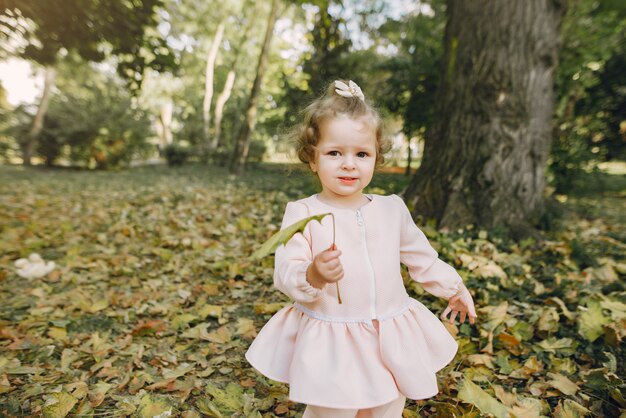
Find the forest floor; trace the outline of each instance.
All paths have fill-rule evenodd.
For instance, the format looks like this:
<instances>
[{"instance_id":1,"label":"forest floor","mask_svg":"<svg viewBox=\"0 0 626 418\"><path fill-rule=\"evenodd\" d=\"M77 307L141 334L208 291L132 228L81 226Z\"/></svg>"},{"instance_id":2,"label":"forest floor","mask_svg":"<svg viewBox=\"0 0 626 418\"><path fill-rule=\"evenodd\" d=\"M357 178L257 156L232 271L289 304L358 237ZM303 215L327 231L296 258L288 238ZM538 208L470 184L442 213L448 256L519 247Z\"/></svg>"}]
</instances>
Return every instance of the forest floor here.
<instances>
[{"instance_id":1,"label":"forest floor","mask_svg":"<svg viewBox=\"0 0 626 418\"><path fill-rule=\"evenodd\" d=\"M317 185L309 173L296 166L262 164L236 179L223 169L192 165L176 168L149 166L110 172L0 166L0 416L67 416L300 417L305 406L288 401L288 386L264 378L245 362L244 352L269 317L290 302L272 286L272 257L253 263L247 257L278 228L286 202L315 193ZM404 417L584 417L625 417L626 403L624 340L626 333L626 176L597 173L584 180L574 195L558 196L544 222L543 238L514 242L497 234L469 227L458 231L438 231L429 224L421 226L442 258L457 268L474 296L479 316L476 326L445 324L460 345L453 363L437 373L440 393L432 399L407 402ZM19 277L15 261L36 252L57 267L43 278ZM409 180L395 169L378 173L368 192L386 194L400 192ZM446 302L424 292L417 283L406 280L408 292L439 316Z\"/></svg>"}]
</instances>

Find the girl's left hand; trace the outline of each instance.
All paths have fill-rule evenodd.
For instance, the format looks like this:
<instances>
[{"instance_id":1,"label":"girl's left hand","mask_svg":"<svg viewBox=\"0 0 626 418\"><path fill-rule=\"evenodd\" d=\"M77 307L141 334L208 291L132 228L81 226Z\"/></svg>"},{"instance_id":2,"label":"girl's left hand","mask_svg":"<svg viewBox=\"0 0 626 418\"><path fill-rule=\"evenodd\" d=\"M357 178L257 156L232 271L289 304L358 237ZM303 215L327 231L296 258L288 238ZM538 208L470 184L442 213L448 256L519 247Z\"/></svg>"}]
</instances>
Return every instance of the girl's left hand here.
<instances>
[{"instance_id":1,"label":"girl's left hand","mask_svg":"<svg viewBox=\"0 0 626 418\"><path fill-rule=\"evenodd\" d=\"M461 283L461 287L458 293L450 298L448 301L448 306L441 315L441 319L445 321L447 315L451 313L449 320L453 324L458 313L460 313L460 323L464 323L467 315L469 314L469 323L473 325L477 317L472 296L469 291L463 283Z\"/></svg>"}]
</instances>

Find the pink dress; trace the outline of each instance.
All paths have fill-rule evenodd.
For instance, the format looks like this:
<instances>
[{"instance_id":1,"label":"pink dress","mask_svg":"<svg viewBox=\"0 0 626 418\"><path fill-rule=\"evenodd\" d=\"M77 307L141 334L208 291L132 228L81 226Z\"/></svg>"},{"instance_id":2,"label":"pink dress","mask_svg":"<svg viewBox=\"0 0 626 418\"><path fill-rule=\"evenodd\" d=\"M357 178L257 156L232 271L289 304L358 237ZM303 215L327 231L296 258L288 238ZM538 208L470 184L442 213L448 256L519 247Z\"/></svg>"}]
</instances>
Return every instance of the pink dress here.
<instances>
[{"instance_id":1,"label":"pink dress","mask_svg":"<svg viewBox=\"0 0 626 418\"><path fill-rule=\"evenodd\" d=\"M425 399L438 394L436 372L451 362L459 346L438 318L420 302L408 296L401 275L401 262L408 267L411 278L419 283L430 293L447 299L457 292L462 281L455 269L439 259L422 231L417 228L404 202L397 196L368 195L371 201L357 210L335 208L324 203L314 196L288 203L282 223L283 228L312 215L331 212L335 215L336 241L345 275L339 282L342 304L338 303L335 284L327 285L322 289L313 288L306 280L306 271L314 256L330 247L333 240L332 218L328 216L320 223L314 221L308 224L303 234L298 234L276 252L274 285L295 302L273 316L261 330L245 355L249 363L270 379L290 384L290 400L301 403L332 408L361 409L374 407L393 401L401 394L411 399ZM373 327L373 319L379 320L379 331Z\"/></svg>"}]
</instances>

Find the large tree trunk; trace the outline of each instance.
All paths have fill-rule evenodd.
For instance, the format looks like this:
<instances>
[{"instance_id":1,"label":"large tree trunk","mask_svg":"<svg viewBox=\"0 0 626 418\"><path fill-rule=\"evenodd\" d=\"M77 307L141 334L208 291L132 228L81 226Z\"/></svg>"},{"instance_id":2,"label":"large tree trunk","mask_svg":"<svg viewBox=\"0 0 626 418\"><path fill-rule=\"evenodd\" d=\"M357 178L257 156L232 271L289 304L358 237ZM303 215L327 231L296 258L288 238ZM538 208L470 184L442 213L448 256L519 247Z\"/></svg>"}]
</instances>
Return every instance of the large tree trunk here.
<instances>
[{"instance_id":1,"label":"large tree trunk","mask_svg":"<svg viewBox=\"0 0 626 418\"><path fill-rule=\"evenodd\" d=\"M243 174L245 163L248 153L250 142L250 135L254 128L256 120L257 104L257 99L263 77L267 67L270 49L270 45L273 35L274 27L278 14L278 0L272 0L271 8L263 44L258 61L256 75L248 102L245 114L245 120L242 126L233 151L230 168L230 172L234 174Z\"/></svg>"},{"instance_id":2,"label":"large tree trunk","mask_svg":"<svg viewBox=\"0 0 626 418\"><path fill-rule=\"evenodd\" d=\"M405 199L416 215L436 218L442 227L456 227L471 224L487 228L502 226L514 233L526 233L542 212L546 163L550 147L553 106L553 75L556 67L559 42L559 29L565 6L558 0L507 1L503 0L447 0L448 18L445 35L445 53L442 78L436 100L434 122L427 135L422 163L404 194Z\"/></svg>"},{"instance_id":3,"label":"large tree trunk","mask_svg":"<svg viewBox=\"0 0 626 418\"><path fill-rule=\"evenodd\" d=\"M56 70L52 65L45 68L44 87L41 99L34 119L31 128L28 133L26 139L23 149L23 165L30 166L32 157L36 147L38 137L43 127L44 117L47 112L51 97L52 97L52 89L54 88L56 76Z\"/></svg>"},{"instance_id":4,"label":"large tree trunk","mask_svg":"<svg viewBox=\"0 0 626 418\"><path fill-rule=\"evenodd\" d=\"M215 62L223 36L225 26L224 21L221 21L218 26L215 35L208 53L205 72L205 92L203 104L203 130L206 149L211 149L210 130L210 113L213 94L214 74Z\"/></svg>"}]
</instances>

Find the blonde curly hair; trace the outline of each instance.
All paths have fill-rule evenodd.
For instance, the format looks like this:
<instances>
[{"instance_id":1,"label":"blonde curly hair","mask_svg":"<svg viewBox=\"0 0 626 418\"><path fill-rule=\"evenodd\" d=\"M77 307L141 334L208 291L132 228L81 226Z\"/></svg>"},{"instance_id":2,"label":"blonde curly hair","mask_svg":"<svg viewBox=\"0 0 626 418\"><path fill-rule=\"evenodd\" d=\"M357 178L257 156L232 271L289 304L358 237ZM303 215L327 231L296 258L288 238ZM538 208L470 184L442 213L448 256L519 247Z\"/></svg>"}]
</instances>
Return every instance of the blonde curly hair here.
<instances>
[{"instance_id":1,"label":"blonde curly hair","mask_svg":"<svg viewBox=\"0 0 626 418\"><path fill-rule=\"evenodd\" d=\"M291 140L296 143L296 150L300 161L307 164L315 159L315 148L319 142L321 133L321 125L327 120L341 115L356 119L364 118L374 126L376 138L376 168L384 163L384 154L390 149L390 142L384 132L383 121L378 111L368 102L357 97L345 97L337 94L334 80L327 88L324 94L305 108L303 112L303 122L294 127L289 135ZM348 80L340 80L347 84Z\"/></svg>"}]
</instances>

